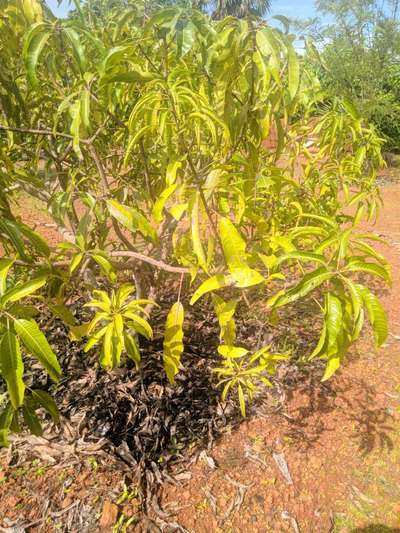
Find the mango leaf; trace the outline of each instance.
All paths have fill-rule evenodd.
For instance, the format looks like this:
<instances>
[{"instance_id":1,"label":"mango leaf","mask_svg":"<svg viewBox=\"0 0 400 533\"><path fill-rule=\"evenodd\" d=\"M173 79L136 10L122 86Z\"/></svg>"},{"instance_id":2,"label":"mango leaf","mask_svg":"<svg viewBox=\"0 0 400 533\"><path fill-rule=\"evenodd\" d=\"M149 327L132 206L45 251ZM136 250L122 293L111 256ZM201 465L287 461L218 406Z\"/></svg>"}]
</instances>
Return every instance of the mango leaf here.
<instances>
[{"instance_id":1,"label":"mango leaf","mask_svg":"<svg viewBox=\"0 0 400 533\"><path fill-rule=\"evenodd\" d=\"M180 161L173 161L168 164L166 172L166 183L168 187L172 185L176 182L177 173L178 171L182 166L182 162Z\"/></svg>"},{"instance_id":2,"label":"mango leaf","mask_svg":"<svg viewBox=\"0 0 400 533\"><path fill-rule=\"evenodd\" d=\"M322 328L320 337L318 342L312 353L310 354L309 358L310 360L324 352L324 347L326 343L327 335L327 331L326 322L324 322Z\"/></svg>"},{"instance_id":3,"label":"mango leaf","mask_svg":"<svg viewBox=\"0 0 400 533\"><path fill-rule=\"evenodd\" d=\"M216 294L212 294L212 299L215 311L217 316L221 332L220 333L220 339L223 339L225 344L229 345L233 345L236 335L236 329L235 322L233 318L236 308L238 301L233 299L226 302Z\"/></svg>"},{"instance_id":4,"label":"mango leaf","mask_svg":"<svg viewBox=\"0 0 400 533\"><path fill-rule=\"evenodd\" d=\"M327 262L324 256L316 253L308 252L294 251L278 257L276 264L278 265L285 261L292 260L298 260L302 262L313 262L327 266L326 265Z\"/></svg>"},{"instance_id":5,"label":"mango leaf","mask_svg":"<svg viewBox=\"0 0 400 533\"><path fill-rule=\"evenodd\" d=\"M327 303L326 318L326 326L328 338L328 356L337 354L338 350L338 337L340 333L343 326L342 322L343 318L342 306L340 300L335 295L331 293L327 293L326 299Z\"/></svg>"},{"instance_id":6,"label":"mango leaf","mask_svg":"<svg viewBox=\"0 0 400 533\"><path fill-rule=\"evenodd\" d=\"M174 303L169 312L166 321L163 349L164 347L163 360L165 370L170 383L174 384L176 374L179 372L181 356L183 351L183 332L184 308L180 302Z\"/></svg>"},{"instance_id":7,"label":"mango leaf","mask_svg":"<svg viewBox=\"0 0 400 533\"><path fill-rule=\"evenodd\" d=\"M341 357L339 356L335 356L328 359L324 374L321 381L325 381L329 379L336 372L340 366L341 362Z\"/></svg>"},{"instance_id":8,"label":"mango leaf","mask_svg":"<svg viewBox=\"0 0 400 533\"><path fill-rule=\"evenodd\" d=\"M294 99L297 94L299 88L300 80L300 72L299 59L295 50L291 43L288 47L288 84L289 92L291 99Z\"/></svg>"},{"instance_id":9,"label":"mango leaf","mask_svg":"<svg viewBox=\"0 0 400 533\"><path fill-rule=\"evenodd\" d=\"M366 287L357 284L356 286L358 291L362 298L367 311L372 328L375 340L377 346L381 346L387 338L388 334L388 323L386 314L378 298Z\"/></svg>"},{"instance_id":10,"label":"mango leaf","mask_svg":"<svg viewBox=\"0 0 400 533\"><path fill-rule=\"evenodd\" d=\"M206 272L208 270L207 266L207 262L203 247L200 236L199 215L199 202L200 196L197 191L193 199L191 207L191 231L193 250L197 258L199 266Z\"/></svg>"},{"instance_id":11,"label":"mango leaf","mask_svg":"<svg viewBox=\"0 0 400 533\"><path fill-rule=\"evenodd\" d=\"M244 418L246 415L246 408L244 395L242 386L239 382L238 385L238 396L241 413Z\"/></svg>"},{"instance_id":12,"label":"mango leaf","mask_svg":"<svg viewBox=\"0 0 400 533\"><path fill-rule=\"evenodd\" d=\"M164 189L158 197L153 207L152 214L153 218L159 223L164 219L162 213L166 203L171 195L173 194L177 187L177 183L173 183L173 184Z\"/></svg>"},{"instance_id":13,"label":"mango leaf","mask_svg":"<svg viewBox=\"0 0 400 533\"><path fill-rule=\"evenodd\" d=\"M47 411L50 415L55 423L58 423L60 419L59 414L57 406L52 396L45 391L39 389L35 389L31 391L33 400Z\"/></svg>"},{"instance_id":14,"label":"mango leaf","mask_svg":"<svg viewBox=\"0 0 400 533\"><path fill-rule=\"evenodd\" d=\"M246 243L234 225L229 219L224 217L219 220L219 232L226 262L230 271L235 270L240 270L247 267L248 268L246 256Z\"/></svg>"},{"instance_id":15,"label":"mango leaf","mask_svg":"<svg viewBox=\"0 0 400 533\"><path fill-rule=\"evenodd\" d=\"M26 259L25 249L24 244L19 227L19 225L10 220L0 218L0 232L4 233L8 237L12 244L15 249L18 253L22 259Z\"/></svg>"},{"instance_id":16,"label":"mango leaf","mask_svg":"<svg viewBox=\"0 0 400 533\"><path fill-rule=\"evenodd\" d=\"M36 414L32 405L27 404L22 406L22 411L24 420L30 431L30 432L36 436L42 436L43 430L39 419Z\"/></svg>"},{"instance_id":17,"label":"mango leaf","mask_svg":"<svg viewBox=\"0 0 400 533\"><path fill-rule=\"evenodd\" d=\"M241 288L246 288L257 285L266 281L264 277L257 271L248 267L242 268L235 268L231 270L231 278L235 281L234 286Z\"/></svg>"},{"instance_id":18,"label":"mango leaf","mask_svg":"<svg viewBox=\"0 0 400 533\"><path fill-rule=\"evenodd\" d=\"M76 320L74 316L69 309L65 305L61 304L53 304L49 303L48 306L52 313L59 318L66 324L70 326L72 326L76 325Z\"/></svg>"},{"instance_id":19,"label":"mango leaf","mask_svg":"<svg viewBox=\"0 0 400 533\"><path fill-rule=\"evenodd\" d=\"M19 224L19 231L30 241L36 252L44 257L49 257L50 253L50 248L47 243L46 240L37 233L28 227L23 224Z\"/></svg>"},{"instance_id":20,"label":"mango leaf","mask_svg":"<svg viewBox=\"0 0 400 533\"><path fill-rule=\"evenodd\" d=\"M360 260L353 260L347 264L344 271L350 272L363 272L371 274L379 277L385 280L388 285L391 285L391 280L389 272L385 268L380 265L373 263L367 262Z\"/></svg>"},{"instance_id":21,"label":"mango leaf","mask_svg":"<svg viewBox=\"0 0 400 533\"><path fill-rule=\"evenodd\" d=\"M193 305L200 297L208 292L216 290L225 287L234 285L235 283L234 279L229 275L217 274L208 279L201 284L195 292L192 297L190 301L190 305Z\"/></svg>"},{"instance_id":22,"label":"mango leaf","mask_svg":"<svg viewBox=\"0 0 400 533\"><path fill-rule=\"evenodd\" d=\"M78 267L82 261L84 255L85 254L80 252L73 255L71 262L69 266L69 274L70 272L71 276Z\"/></svg>"},{"instance_id":23,"label":"mango leaf","mask_svg":"<svg viewBox=\"0 0 400 533\"><path fill-rule=\"evenodd\" d=\"M135 339L132 335L125 333L124 335L125 347L128 357L133 360L137 369L139 368L141 360L141 355Z\"/></svg>"},{"instance_id":24,"label":"mango leaf","mask_svg":"<svg viewBox=\"0 0 400 533\"><path fill-rule=\"evenodd\" d=\"M218 353L224 357L231 359L234 359L241 358L249 353L249 350L245 349L246 348L225 345L222 345L218 346Z\"/></svg>"},{"instance_id":25,"label":"mango leaf","mask_svg":"<svg viewBox=\"0 0 400 533\"><path fill-rule=\"evenodd\" d=\"M43 276L31 280L25 283L19 285L9 290L1 297L0 301L0 305L4 305L9 302L15 302L35 292L40 288L46 284L47 278Z\"/></svg>"},{"instance_id":26,"label":"mango leaf","mask_svg":"<svg viewBox=\"0 0 400 533\"><path fill-rule=\"evenodd\" d=\"M53 381L58 382L62 372L56 356L48 343L46 338L39 328L37 324L34 320L18 319L14 319L14 325L16 332L29 352L39 360L42 365L46 370Z\"/></svg>"},{"instance_id":27,"label":"mango leaf","mask_svg":"<svg viewBox=\"0 0 400 533\"><path fill-rule=\"evenodd\" d=\"M90 109L91 95L89 90L85 88L81 92L80 99L81 121L86 131L90 132L91 127L90 118Z\"/></svg>"},{"instance_id":28,"label":"mango leaf","mask_svg":"<svg viewBox=\"0 0 400 533\"><path fill-rule=\"evenodd\" d=\"M327 270L325 266L305 275L302 280L298 284L287 291L286 293L282 294L274 301L274 297L269 300L269 304L273 303L273 307L277 308L289 304L305 296L328 280L333 276L333 273Z\"/></svg>"},{"instance_id":29,"label":"mango leaf","mask_svg":"<svg viewBox=\"0 0 400 533\"><path fill-rule=\"evenodd\" d=\"M41 53L45 45L51 34L48 24L40 22L33 25L28 32L25 38L22 55L27 72L28 78L32 86L37 86L38 82L36 71L37 64Z\"/></svg>"},{"instance_id":30,"label":"mango leaf","mask_svg":"<svg viewBox=\"0 0 400 533\"><path fill-rule=\"evenodd\" d=\"M114 356L113 352L114 350L113 340L114 332L114 328L113 321L107 325L104 336L102 348L99 360L102 367L107 369L108 368L113 368Z\"/></svg>"},{"instance_id":31,"label":"mango leaf","mask_svg":"<svg viewBox=\"0 0 400 533\"><path fill-rule=\"evenodd\" d=\"M101 79L101 83L104 84L119 82L124 83L142 83L154 80L161 77L156 73L143 71L139 66L132 66L131 64L129 71L110 72L104 75Z\"/></svg>"},{"instance_id":32,"label":"mango leaf","mask_svg":"<svg viewBox=\"0 0 400 533\"><path fill-rule=\"evenodd\" d=\"M7 288L6 284L7 276L9 270L13 264L14 263L14 259L8 258L0 258L0 298L6 292L6 288Z\"/></svg>"},{"instance_id":33,"label":"mango leaf","mask_svg":"<svg viewBox=\"0 0 400 533\"><path fill-rule=\"evenodd\" d=\"M113 266L109 260L103 254L97 253L92 253L91 256L94 261L99 265L101 270L107 277L111 282L115 282L117 278L116 274L114 271Z\"/></svg>"},{"instance_id":34,"label":"mango leaf","mask_svg":"<svg viewBox=\"0 0 400 533\"><path fill-rule=\"evenodd\" d=\"M80 129L82 120L81 107L81 101L82 100L78 99L70 106L69 111L72 118L70 128L70 132L73 137L73 148L79 160L82 161L83 157L82 152L80 146Z\"/></svg>"},{"instance_id":35,"label":"mango leaf","mask_svg":"<svg viewBox=\"0 0 400 533\"><path fill-rule=\"evenodd\" d=\"M79 325L71 325L69 328L69 338L73 341L78 341L80 340L87 335L90 324L90 322L89 322Z\"/></svg>"},{"instance_id":36,"label":"mango leaf","mask_svg":"<svg viewBox=\"0 0 400 533\"><path fill-rule=\"evenodd\" d=\"M15 412L15 411L11 403L9 401L0 414L0 447L8 447L9 445L8 436Z\"/></svg>"},{"instance_id":37,"label":"mango leaf","mask_svg":"<svg viewBox=\"0 0 400 533\"><path fill-rule=\"evenodd\" d=\"M4 335L1 337L0 346L0 372L6 383L9 396L12 405L15 410L19 408L23 402L25 390L25 385L23 380L24 368L18 338L10 331L6 331Z\"/></svg>"},{"instance_id":38,"label":"mango leaf","mask_svg":"<svg viewBox=\"0 0 400 533\"><path fill-rule=\"evenodd\" d=\"M108 200L107 204L110 214L121 224L132 232L139 231L145 237L150 238L153 242L157 242L158 238L155 230L147 220L142 213L135 209L121 204L114 200Z\"/></svg>"},{"instance_id":39,"label":"mango leaf","mask_svg":"<svg viewBox=\"0 0 400 533\"><path fill-rule=\"evenodd\" d=\"M81 41L80 37L76 31L72 27L68 27L64 26L63 30L65 35L67 36L72 48L74 58L78 65L81 74L85 74L87 67L87 63L84 48Z\"/></svg>"}]
</instances>

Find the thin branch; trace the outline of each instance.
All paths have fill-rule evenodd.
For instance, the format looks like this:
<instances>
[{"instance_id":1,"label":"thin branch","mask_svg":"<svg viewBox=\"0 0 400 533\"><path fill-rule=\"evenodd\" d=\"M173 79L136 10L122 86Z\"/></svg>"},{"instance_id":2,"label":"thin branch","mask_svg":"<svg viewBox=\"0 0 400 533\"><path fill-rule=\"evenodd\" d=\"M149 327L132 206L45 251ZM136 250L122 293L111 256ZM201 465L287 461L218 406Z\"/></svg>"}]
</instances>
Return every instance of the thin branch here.
<instances>
[{"instance_id":1,"label":"thin branch","mask_svg":"<svg viewBox=\"0 0 400 533\"><path fill-rule=\"evenodd\" d=\"M116 251L110 253L111 257L129 257L134 258L138 260L152 265L162 270L173 273L180 274L189 274L190 270L188 268L173 266L166 263L147 256L138 252L130 251ZM127 264L122 266L122 268L127 268Z\"/></svg>"},{"instance_id":2,"label":"thin branch","mask_svg":"<svg viewBox=\"0 0 400 533\"><path fill-rule=\"evenodd\" d=\"M73 136L68 134L59 132L55 132L51 130L24 128L12 127L8 126L0 125L0 130L31 134L48 136L55 137L61 137L74 140ZM85 139L80 139L80 143L87 144L90 142Z\"/></svg>"}]
</instances>

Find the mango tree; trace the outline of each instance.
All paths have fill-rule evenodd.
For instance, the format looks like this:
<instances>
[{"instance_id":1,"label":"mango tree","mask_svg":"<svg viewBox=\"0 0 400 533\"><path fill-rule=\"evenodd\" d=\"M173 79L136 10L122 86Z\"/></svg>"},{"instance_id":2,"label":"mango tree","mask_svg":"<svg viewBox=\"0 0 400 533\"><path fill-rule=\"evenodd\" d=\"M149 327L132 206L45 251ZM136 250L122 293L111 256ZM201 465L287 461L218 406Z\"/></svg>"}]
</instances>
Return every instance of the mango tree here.
<instances>
[{"instance_id":1,"label":"mango tree","mask_svg":"<svg viewBox=\"0 0 400 533\"><path fill-rule=\"evenodd\" d=\"M40 296L51 311L69 326L74 337L86 338L85 350L97 350L100 364L111 371L128 357L140 368L140 338L152 336L151 311L163 286L177 280L176 300L166 316L163 365L171 383L185 361L183 332L185 313L182 294L189 293L191 307L201 298L211 298L220 328L218 374L224 395L237 394L242 412L259 384L270 385L270 378L280 360L290 355L275 353L268 347L242 346L236 338L237 303L243 300L251 307L253 296L264 299L274 320L285 321L285 307L297 301L315 302L323 321L318 346L310 346L309 357L326 361L324 379L329 379L341 364L351 344L359 337L366 314L378 345L386 339L387 325L381 303L362 279L372 276L391 282L386 261L372 246L375 237L358 229L362 219L375 217L380 198L374 178L381 163L381 140L349 103L325 95L303 57L297 55L293 35L273 28L250 14L244 20L228 17L216 22L200 11L170 6L149 17L139 1L125 8L104 2L102 12L75 0L76 10L68 19L59 20L36 0L2 0L0 71L0 236L3 252L0 261L0 372L7 385L7 397L1 420L2 442L6 445L9 430L18 430L22 415L32 432L41 433L36 408L45 407L56 420L57 408L47 392L25 389L23 358L34 355L55 382L61 371L56 357L35 320L32 298ZM13 210L14 196L23 194L44 201L63 239L57 246L51 245ZM94 311L90 322L76 325L68 305L84 283L91 293L85 305ZM274 131L278 140L272 147L263 141ZM306 51L315 59L319 52L308 42Z\"/></svg>"}]
</instances>

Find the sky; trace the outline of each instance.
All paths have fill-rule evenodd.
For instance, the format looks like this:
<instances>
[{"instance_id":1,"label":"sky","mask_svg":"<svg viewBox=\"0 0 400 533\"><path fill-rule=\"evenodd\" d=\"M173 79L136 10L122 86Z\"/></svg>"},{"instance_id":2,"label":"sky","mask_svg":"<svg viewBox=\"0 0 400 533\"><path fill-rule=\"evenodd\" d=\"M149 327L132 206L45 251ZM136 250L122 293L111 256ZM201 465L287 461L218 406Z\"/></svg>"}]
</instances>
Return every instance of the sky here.
<instances>
[{"instance_id":1,"label":"sky","mask_svg":"<svg viewBox=\"0 0 400 533\"><path fill-rule=\"evenodd\" d=\"M314 0L272 0L272 6L271 15L283 15L292 18L308 18L315 15ZM55 15L61 17L65 17L70 7L69 0L62 0L62 1L59 7L57 0L46 0L47 5L50 7Z\"/></svg>"}]
</instances>

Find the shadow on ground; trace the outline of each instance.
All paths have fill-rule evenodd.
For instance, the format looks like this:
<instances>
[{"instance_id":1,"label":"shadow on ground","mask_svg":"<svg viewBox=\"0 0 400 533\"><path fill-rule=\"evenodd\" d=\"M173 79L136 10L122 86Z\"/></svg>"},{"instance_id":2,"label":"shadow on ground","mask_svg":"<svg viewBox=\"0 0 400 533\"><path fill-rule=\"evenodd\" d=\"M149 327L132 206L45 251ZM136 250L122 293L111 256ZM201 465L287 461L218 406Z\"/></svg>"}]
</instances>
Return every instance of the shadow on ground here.
<instances>
[{"instance_id":1,"label":"shadow on ground","mask_svg":"<svg viewBox=\"0 0 400 533\"><path fill-rule=\"evenodd\" d=\"M288 419L291 424L287 435L296 441L301 448L307 451L316 445L324 433L333 431L336 426L332 419L341 416L344 425L351 427L351 438L355 440L361 455L365 456L377 449L390 451L394 448L391 436L394 430L393 424L394 418L386 406L380 406L376 400L378 391L375 387L362 378L354 376L348 377L341 376L340 381L333 380L326 383L321 383L319 374L314 373L301 383L293 384L286 398L289 402L293 400L294 408L290 410Z\"/></svg>"},{"instance_id":2,"label":"shadow on ground","mask_svg":"<svg viewBox=\"0 0 400 533\"><path fill-rule=\"evenodd\" d=\"M357 528L351 531L351 533L400 533L400 528L396 528L388 527L382 524L372 524L368 526L363 528Z\"/></svg>"}]
</instances>

